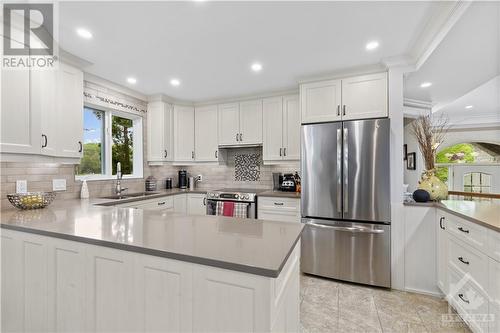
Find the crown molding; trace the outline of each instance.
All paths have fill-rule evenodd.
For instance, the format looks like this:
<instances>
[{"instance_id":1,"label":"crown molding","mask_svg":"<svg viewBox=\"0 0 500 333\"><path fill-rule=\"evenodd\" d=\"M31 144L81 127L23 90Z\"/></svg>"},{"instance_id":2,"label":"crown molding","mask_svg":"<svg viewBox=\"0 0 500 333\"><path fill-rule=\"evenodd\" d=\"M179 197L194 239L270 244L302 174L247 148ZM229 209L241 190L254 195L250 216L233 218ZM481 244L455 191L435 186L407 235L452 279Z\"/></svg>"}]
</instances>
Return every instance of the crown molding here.
<instances>
[{"instance_id":1,"label":"crown molding","mask_svg":"<svg viewBox=\"0 0 500 333\"><path fill-rule=\"evenodd\" d=\"M89 73L84 71L84 80L88 82L96 84L123 94L131 96L142 101L148 101L147 96L141 93L124 86L118 84L108 80Z\"/></svg>"},{"instance_id":2,"label":"crown molding","mask_svg":"<svg viewBox=\"0 0 500 333\"><path fill-rule=\"evenodd\" d=\"M404 106L409 107L411 107L421 109L425 109L431 111L432 107L432 103L427 101L420 100L407 98L404 98Z\"/></svg>"},{"instance_id":3,"label":"crown molding","mask_svg":"<svg viewBox=\"0 0 500 333\"><path fill-rule=\"evenodd\" d=\"M325 80L338 79L353 76L378 73L388 71L388 67L383 62L379 63L362 66L351 67L333 71L316 74L317 75L306 76L298 78L298 83L300 84L321 81Z\"/></svg>"}]
</instances>

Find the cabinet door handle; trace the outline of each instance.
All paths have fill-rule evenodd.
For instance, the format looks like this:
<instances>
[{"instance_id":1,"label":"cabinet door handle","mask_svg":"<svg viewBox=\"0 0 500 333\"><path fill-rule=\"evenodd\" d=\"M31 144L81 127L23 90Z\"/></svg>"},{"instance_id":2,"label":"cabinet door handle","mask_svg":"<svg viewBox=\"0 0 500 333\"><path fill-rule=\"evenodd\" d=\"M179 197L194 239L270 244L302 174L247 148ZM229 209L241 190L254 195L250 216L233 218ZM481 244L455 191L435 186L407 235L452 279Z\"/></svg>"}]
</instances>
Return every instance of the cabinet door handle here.
<instances>
[{"instance_id":1,"label":"cabinet door handle","mask_svg":"<svg viewBox=\"0 0 500 333\"><path fill-rule=\"evenodd\" d=\"M458 260L463 263L467 265L471 264L470 263L469 261L464 260L464 258L462 257L458 257Z\"/></svg>"},{"instance_id":2,"label":"cabinet door handle","mask_svg":"<svg viewBox=\"0 0 500 333\"><path fill-rule=\"evenodd\" d=\"M286 148L287 147L283 148L283 156L286 156Z\"/></svg>"},{"instance_id":3,"label":"cabinet door handle","mask_svg":"<svg viewBox=\"0 0 500 333\"><path fill-rule=\"evenodd\" d=\"M443 224L443 222L445 218L446 217L441 217L439 221L439 225L441 229L445 230L445 228Z\"/></svg>"},{"instance_id":4,"label":"cabinet door handle","mask_svg":"<svg viewBox=\"0 0 500 333\"><path fill-rule=\"evenodd\" d=\"M282 155L282 148L280 148L280 153L279 151L280 158Z\"/></svg>"},{"instance_id":5,"label":"cabinet door handle","mask_svg":"<svg viewBox=\"0 0 500 333\"><path fill-rule=\"evenodd\" d=\"M236 135L236 141L239 141L239 137L237 132Z\"/></svg>"},{"instance_id":6,"label":"cabinet door handle","mask_svg":"<svg viewBox=\"0 0 500 333\"><path fill-rule=\"evenodd\" d=\"M206 198L207 197L203 198L203 203L206 207Z\"/></svg>"},{"instance_id":7,"label":"cabinet door handle","mask_svg":"<svg viewBox=\"0 0 500 333\"><path fill-rule=\"evenodd\" d=\"M216 149L215 154L215 158L218 158L218 152Z\"/></svg>"},{"instance_id":8,"label":"cabinet door handle","mask_svg":"<svg viewBox=\"0 0 500 333\"><path fill-rule=\"evenodd\" d=\"M242 139L242 133L239 134L240 140L240 141L244 141Z\"/></svg>"},{"instance_id":9,"label":"cabinet door handle","mask_svg":"<svg viewBox=\"0 0 500 333\"><path fill-rule=\"evenodd\" d=\"M42 135L43 140L44 138L44 143L42 144L42 148L43 148L47 147L48 143L47 135L43 134Z\"/></svg>"},{"instance_id":10,"label":"cabinet door handle","mask_svg":"<svg viewBox=\"0 0 500 333\"><path fill-rule=\"evenodd\" d=\"M340 105L337 105L337 116L340 116Z\"/></svg>"},{"instance_id":11,"label":"cabinet door handle","mask_svg":"<svg viewBox=\"0 0 500 333\"><path fill-rule=\"evenodd\" d=\"M347 115L346 114L346 105L343 105L343 116Z\"/></svg>"},{"instance_id":12,"label":"cabinet door handle","mask_svg":"<svg viewBox=\"0 0 500 333\"><path fill-rule=\"evenodd\" d=\"M274 205L278 206L282 206L285 204L282 202L274 202Z\"/></svg>"},{"instance_id":13,"label":"cabinet door handle","mask_svg":"<svg viewBox=\"0 0 500 333\"><path fill-rule=\"evenodd\" d=\"M78 141L79 147L79 151L77 152L81 153L83 150L83 146L81 141Z\"/></svg>"},{"instance_id":14,"label":"cabinet door handle","mask_svg":"<svg viewBox=\"0 0 500 333\"><path fill-rule=\"evenodd\" d=\"M195 158L194 151L192 151L192 159L194 159Z\"/></svg>"},{"instance_id":15,"label":"cabinet door handle","mask_svg":"<svg viewBox=\"0 0 500 333\"><path fill-rule=\"evenodd\" d=\"M465 299L463 294L458 294L459 298L464 302L468 304L470 303L469 300Z\"/></svg>"},{"instance_id":16,"label":"cabinet door handle","mask_svg":"<svg viewBox=\"0 0 500 333\"><path fill-rule=\"evenodd\" d=\"M167 158L168 154L168 152L165 148L164 152L165 154L164 153L164 158Z\"/></svg>"},{"instance_id":17,"label":"cabinet door handle","mask_svg":"<svg viewBox=\"0 0 500 333\"><path fill-rule=\"evenodd\" d=\"M464 233L467 233L468 235L469 231L470 230L467 230L461 227L458 227L458 230Z\"/></svg>"}]
</instances>

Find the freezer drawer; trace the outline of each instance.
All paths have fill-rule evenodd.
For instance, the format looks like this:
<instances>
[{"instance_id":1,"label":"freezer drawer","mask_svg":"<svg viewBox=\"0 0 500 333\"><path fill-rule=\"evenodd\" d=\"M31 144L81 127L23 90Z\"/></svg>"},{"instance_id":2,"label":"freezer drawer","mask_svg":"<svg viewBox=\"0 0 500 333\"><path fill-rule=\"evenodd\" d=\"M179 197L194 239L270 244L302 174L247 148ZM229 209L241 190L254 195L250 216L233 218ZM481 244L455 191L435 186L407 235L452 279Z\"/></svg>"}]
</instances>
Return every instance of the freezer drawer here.
<instances>
[{"instance_id":1,"label":"freezer drawer","mask_svg":"<svg viewBox=\"0 0 500 333\"><path fill-rule=\"evenodd\" d=\"M377 286L390 287L391 283L390 277L391 273L390 242L390 225L383 224L355 223L340 221L309 219L305 217L301 222L306 224L302 235L301 248L301 268L302 272L336 279Z\"/></svg>"}]
</instances>

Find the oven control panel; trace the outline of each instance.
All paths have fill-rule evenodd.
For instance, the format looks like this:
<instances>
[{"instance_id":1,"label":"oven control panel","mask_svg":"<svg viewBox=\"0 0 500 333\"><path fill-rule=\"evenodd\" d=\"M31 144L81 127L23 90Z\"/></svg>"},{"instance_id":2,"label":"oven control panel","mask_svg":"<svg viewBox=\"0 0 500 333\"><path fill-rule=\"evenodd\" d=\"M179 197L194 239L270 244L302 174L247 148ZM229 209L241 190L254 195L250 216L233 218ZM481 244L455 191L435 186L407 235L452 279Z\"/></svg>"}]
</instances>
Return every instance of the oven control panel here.
<instances>
[{"instance_id":1,"label":"oven control panel","mask_svg":"<svg viewBox=\"0 0 500 333\"><path fill-rule=\"evenodd\" d=\"M207 199L212 200L221 200L240 201L251 202L255 201L255 194L253 193L244 193L222 192L208 192L207 195Z\"/></svg>"}]
</instances>

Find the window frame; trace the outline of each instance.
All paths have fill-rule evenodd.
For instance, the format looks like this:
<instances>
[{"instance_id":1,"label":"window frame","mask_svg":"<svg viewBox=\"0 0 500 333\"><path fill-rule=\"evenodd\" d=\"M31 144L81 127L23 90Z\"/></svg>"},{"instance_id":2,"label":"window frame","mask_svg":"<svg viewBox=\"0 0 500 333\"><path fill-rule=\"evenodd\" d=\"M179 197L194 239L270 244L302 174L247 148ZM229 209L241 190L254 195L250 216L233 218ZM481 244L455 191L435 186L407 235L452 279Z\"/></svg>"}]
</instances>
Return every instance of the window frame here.
<instances>
[{"instance_id":1,"label":"window frame","mask_svg":"<svg viewBox=\"0 0 500 333\"><path fill-rule=\"evenodd\" d=\"M85 108L104 112L104 140L103 144L104 148L104 152L102 158L102 162L104 166L103 174L77 175L75 172L75 180L85 180L89 181L96 180L111 180L116 179L116 175L112 175L112 147L113 143L112 138L112 117L116 116L132 120L133 124L133 174L122 175L122 179L139 179L143 178L143 162L144 158L143 151L143 117L137 114L119 111L114 109L93 105L88 103L84 103L84 108L81 109L83 114Z\"/></svg>"}]
</instances>

